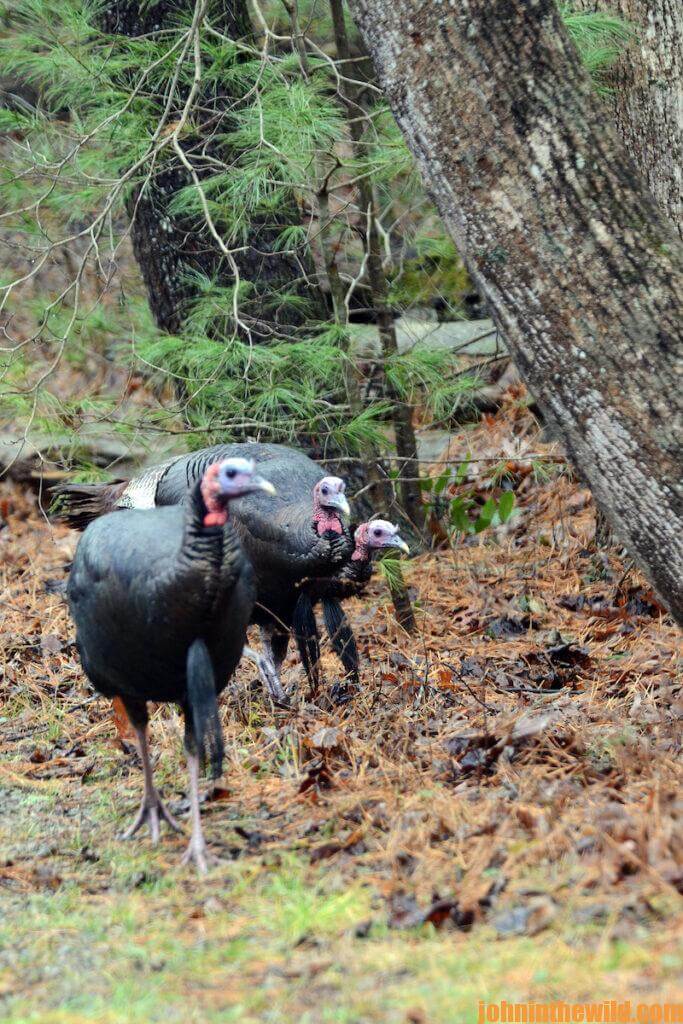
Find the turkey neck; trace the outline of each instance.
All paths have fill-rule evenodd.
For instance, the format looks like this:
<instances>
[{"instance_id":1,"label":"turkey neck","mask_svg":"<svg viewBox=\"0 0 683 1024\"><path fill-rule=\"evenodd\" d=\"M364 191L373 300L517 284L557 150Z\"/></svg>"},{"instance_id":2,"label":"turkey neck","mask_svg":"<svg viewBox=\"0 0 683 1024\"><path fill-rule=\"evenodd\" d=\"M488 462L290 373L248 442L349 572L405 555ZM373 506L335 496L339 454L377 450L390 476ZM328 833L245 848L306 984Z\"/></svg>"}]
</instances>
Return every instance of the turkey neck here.
<instances>
[{"instance_id":1,"label":"turkey neck","mask_svg":"<svg viewBox=\"0 0 683 1024\"><path fill-rule=\"evenodd\" d=\"M323 508L318 502L314 503L313 522L316 533L321 536L327 533L341 535L343 534L344 530L341 518L337 513L332 510Z\"/></svg>"},{"instance_id":2,"label":"turkey neck","mask_svg":"<svg viewBox=\"0 0 683 1024\"><path fill-rule=\"evenodd\" d=\"M306 581L305 590L313 602L322 599L330 599L341 600L361 593L372 576L373 566L370 549L365 548L363 553L357 548L356 558L348 561L332 575L314 578Z\"/></svg>"},{"instance_id":3,"label":"turkey neck","mask_svg":"<svg viewBox=\"0 0 683 1024\"><path fill-rule=\"evenodd\" d=\"M307 526L307 531L311 526L316 537L324 539L329 543L332 557L348 557L348 550L349 542L353 543L348 527L337 513L331 510L324 509L319 506L314 506L314 512L312 520Z\"/></svg>"},{"instance_id":4,"label":"turkey neck","mask_svg":"<svg viewBox=\"0 0 683 1024\"><path fill-rule=\"evenodd\" d=\"M341 570L338 575L341 580L353 583L367 583L372 575L373 565L370 548L365 545L357 545L351 558Z\"/></svg>"},{"instance_id":5,"label":"turkey neck","mask_svg":"<svg viewBox=\"0 0 683 1024\"><path fill-rule=\"evenodd\" d=\"M206 574L207 584L213 583L215 588L225 589L233 585L239 574L241 566L241 548L237 533L229 517L223 526L204 526L204 518L208 512L200 490L201 480L192 489L186 503L185 520L179 560L186 567L192 569L200 568Z\"/></svg>"}]
</instances>

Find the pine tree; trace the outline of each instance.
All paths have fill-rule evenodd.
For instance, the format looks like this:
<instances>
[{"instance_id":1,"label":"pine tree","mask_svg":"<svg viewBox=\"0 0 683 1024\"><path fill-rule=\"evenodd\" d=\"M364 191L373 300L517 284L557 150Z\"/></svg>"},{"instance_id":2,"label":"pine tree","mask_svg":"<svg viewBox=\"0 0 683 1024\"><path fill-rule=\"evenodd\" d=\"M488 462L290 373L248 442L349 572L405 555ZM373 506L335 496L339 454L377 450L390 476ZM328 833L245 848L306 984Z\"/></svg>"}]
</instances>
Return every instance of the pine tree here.
<instances>
[{"instance_id":1,"label":"pine tree","mask_svg":"<svg viewBox=\"0 0 683 1024\"><path fill-rule=\"evenodd\" d=\"M276 244L284 229L301 227L301 217L293 196L284 195L276 210L251 218L236 249L230 253L217 235L223 231L219 220L214 227L200 213L175 212L174 205L183 191L208 178L217 162L227 165L240 161L239 149L225 142L225 135L238 125L240 104L251 85L249 79L220 77L198 63L210 59L199 47L185 59L197 61L196 75L181 88L165 96L171 85L170 77L158 81L149 111L151 129L154 119L165 114L170 132L175 130L181 118L187 120L173 151L159 160L146 179L132 188L125 204L132 223L133 244L155 320L163 330L173 333L180 331L205 280L223 288L240 287L245 296L239 329L255 342L285 335L301 326L307 317L325 315L322 297L313 276L312 260L304 248L297 252L279 250ZM191 0L179 3L168 0L151 4L133 0L117 0L102 9L100 25L115 40L118 35L136 39L158 35L199 17L210 20L212 31L233 42L254 45L253 32L245 0L214 0L197 5ZM287 294L300 300L294 303L277 299ZM237 49L232 59L238 65L241 57Z\"/></svg>"},{"instance_id":2,"label":"pine tree","mask_svg":"<svg viewBox=\"0 0 683 1024\"><path fill-rule=\"evenodd\" d=\"M0 196L12 250L27 252L26 270L6 279L1 304L10 315L35 316L33 335L6 347L4 375L11 385L13 414L28 436L48 437L67 459L82 460L73 426L107 418L123 437L154 437L158 431L185 429L189 445L249 436L309 445L318 454L374 483L371 506L394 515L396 495L418 529L422 522L413 416L445 422L473 385L450 352L419 345L398 353L393 318L408 308L438 300L452 318L462 316L468 277L422 188L411 157L353 38L340 37L340 4L299 10L294 0L271 10L254 3L255 30L242 0L96 4L72 0L50 7L45 0L17 0L5 10L6 35L0 41L0 73L21 83L0 113L8 139ZM84 364L93 352L127 363L165 397L158 407L124 417L116 395L67 396L50 384L60 359ZM119 258L131 229L155 322L135 296L112 290ZM357 355L354 322L360 308L379 325L381 356L367 363ZM56 261L68 271L65 287L31 294L31 282ZM36 100L19 102L23 88ZM169 381L178 400L168 401Z\"/></svg>"}]
</instances>

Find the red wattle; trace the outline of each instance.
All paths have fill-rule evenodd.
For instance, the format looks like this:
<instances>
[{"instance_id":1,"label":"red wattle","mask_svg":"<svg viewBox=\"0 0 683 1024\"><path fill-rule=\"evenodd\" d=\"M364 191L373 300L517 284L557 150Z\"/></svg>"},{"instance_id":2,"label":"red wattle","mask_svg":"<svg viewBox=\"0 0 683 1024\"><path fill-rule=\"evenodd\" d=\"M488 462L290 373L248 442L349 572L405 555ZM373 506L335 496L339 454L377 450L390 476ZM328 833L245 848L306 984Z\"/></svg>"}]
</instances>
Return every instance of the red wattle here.
<instances>
[{"instance_id":1,"label":"red wattle","mask_svg":"<svg viewBox=\"0 0 683 1024\"><path fill-rule=\"evenodd\" d=\"M228 517L226 511L218 511L214 512L208 512L203 519L203 525L206 527L225 525Z\"/></svg>"},{"instance_id":2,"label":"red wattle","mask_svg":"<svg viewBox=\"0 0 683 1024\"><path fill-rule=\"evenodd\" d=\"M329 531L340 534L344 531L343 530L340 520L334 513L327 513L325 510L321 509L314 514L314 521L317 533L320 536Z\"/></svg>"}]
</instances>

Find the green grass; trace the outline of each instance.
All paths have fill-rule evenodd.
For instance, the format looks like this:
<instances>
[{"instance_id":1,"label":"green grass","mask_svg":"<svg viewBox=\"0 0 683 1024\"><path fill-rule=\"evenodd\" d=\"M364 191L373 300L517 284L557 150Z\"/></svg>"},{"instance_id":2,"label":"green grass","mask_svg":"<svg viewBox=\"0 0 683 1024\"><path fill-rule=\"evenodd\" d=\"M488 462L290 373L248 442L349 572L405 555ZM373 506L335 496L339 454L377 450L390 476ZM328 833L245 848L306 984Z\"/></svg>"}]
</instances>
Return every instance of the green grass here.
<instances>
[{"instance_id":1,"label":"green grass","mask_svg":"<svg viewBox=\"0 0 683 1024\"><path fill-rule=\"evenodd\" d=\"M597 955L551 933L543 938L498 942L487 929L471 938L433 933L401 934L381 930L365 940L354 938L349 926L366 912L363 893L329 894L322 888L304 893L295 868L293 879L276 876L250 892L240 885L202 905L202 884L195 885L197 904L189 914L173 887L153 888L102 901L88 901L77 888L68 887L57 895L31 898L24 907L20 921L8 920L0 931L4 948L12 947L12 972L24 981L8 1001L5 1022L30 1022L117 1022L320 1021L403 1021L409 1008L418 1007L434 1022L475 1021L478 999L579 998L623 992L623 979L652 967L652 953L647 944L613 944ZM663 984L681 965L673 959L658 972Z\"/></svg>"},{"instance_id":2,"label":"green grass","mask_svg":"<svg viewBox=\"0 0 683 1024\"><path fill-rule=\"evenodd\" d=\"M480 926L468 935L435 931L431 926L409 931L390 930L386 923L386 906L371 883L347 878L333 862L314 867L294 853L268 852L225 861L203 881L177 865L181 841L164 834L161 845L153 850L146 836L129 844L116 841L113 830L122 824L101 786L71 786L67 802L54 793L26 790L0 790L0 845L10 865L32 864L25 888L16 879L0 878L0 1018L7 1024L202 1024L268 1022L274 1024L402 1024L420 1014L431 1024L477 1021L478 1000L575 999L619 997L646 978L661 991L672 991L683 961L679 944L636 929L630 941L610 941L609 925L570 927L567 922L534 938L499 939L490 927ZM36 847L47 840L55 850L39 860ZM99 859L91 863L81 852L92 844ZM365 939L356 934L359 924L373 922Z\"/></svg>"}]
</instances>

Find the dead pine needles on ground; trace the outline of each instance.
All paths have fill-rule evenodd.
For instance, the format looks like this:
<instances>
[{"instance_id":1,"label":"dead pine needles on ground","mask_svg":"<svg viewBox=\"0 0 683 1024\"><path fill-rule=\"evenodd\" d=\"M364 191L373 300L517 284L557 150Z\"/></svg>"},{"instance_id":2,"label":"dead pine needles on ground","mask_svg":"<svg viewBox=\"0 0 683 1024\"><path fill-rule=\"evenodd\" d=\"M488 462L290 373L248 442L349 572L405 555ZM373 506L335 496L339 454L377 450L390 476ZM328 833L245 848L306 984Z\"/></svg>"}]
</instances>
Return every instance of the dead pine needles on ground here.
<instances>
[{"instance_id":1,"label":"dead pine needles on ground","mask_svg":"<svg viewBox=\"0 0 683 1024\"><path fill-rule=\"evenodd\" d=\"M617 546L602 551L594 542L595 516L590 496L557 461L551 474L539 473L528 453L546 453L530 415L515 404L452 442L444 458L459 459L465 450L502 455L517 492L517 514L496 530L420 557L406 567L420 630L410 638L396 625L382 580L348 607L363 659L362 690L342 709L322 695L311 704L293 655L285 666L285 683L299 692L292 711L272 711L245 664L221 705L229 757L222 780L205 789L204 826L222 865L201 883L175 865L182 838L166 833L154 850L146 836L121 845L115 834L141 791L138 756L117 730L109 704L91 693L81 670L65 605L48 581L62 580L77 537L44 517L33 494L8 483L1 485L0 886L0 991L10 1021L120 1021L132 1006L141 1020L475 1020L478 997L589 997L598 978L601 997L680 995L680 908L683 889L683 809L680 762L683 699L680 636L651 591ZM180 816L186 809L178 716L160 707L151 721L158 782ZM327 651L322 662L328 685L339 675L337 661ZM472 462L470 485L491 485ZM568 968L585 957L584 973Z\"/></svg>"}]
</instances>

